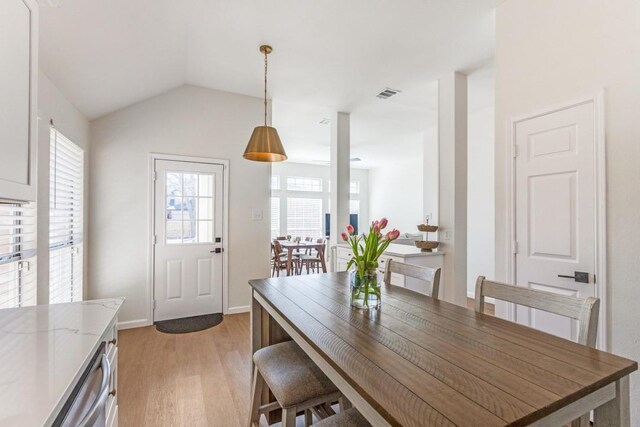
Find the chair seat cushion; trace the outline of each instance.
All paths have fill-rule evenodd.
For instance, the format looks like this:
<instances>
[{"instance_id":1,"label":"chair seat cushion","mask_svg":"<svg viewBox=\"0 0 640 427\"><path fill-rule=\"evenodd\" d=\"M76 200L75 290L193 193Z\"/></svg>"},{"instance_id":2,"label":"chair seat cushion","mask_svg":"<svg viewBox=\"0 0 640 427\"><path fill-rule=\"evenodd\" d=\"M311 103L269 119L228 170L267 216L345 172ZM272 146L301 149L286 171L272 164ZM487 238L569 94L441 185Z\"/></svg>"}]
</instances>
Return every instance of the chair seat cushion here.
<instances>
[{"instance_id":1,"label":"chair seat cushion","mask_svg":"<svg viewBox=\"0 0 640 427\"><path fill-rule=\"evenodd\" d=\"M338 391L335 386L293 340L261 348L253 356L254 361L264 380L273 393L281 407L286 408L296 406L306 401L334 393Z\"/></svg>"},{"instance_id":2,"label":"chair seat cushion","mask_svg":"<svg viewBox=\"0 0 640 427\"><path fill-rule=\"evenodd\" d=\"M371 426L355 408L351 408L338 414L322 420L314 425L314 427L366 427Z\"/></svg>"}]
</instances>

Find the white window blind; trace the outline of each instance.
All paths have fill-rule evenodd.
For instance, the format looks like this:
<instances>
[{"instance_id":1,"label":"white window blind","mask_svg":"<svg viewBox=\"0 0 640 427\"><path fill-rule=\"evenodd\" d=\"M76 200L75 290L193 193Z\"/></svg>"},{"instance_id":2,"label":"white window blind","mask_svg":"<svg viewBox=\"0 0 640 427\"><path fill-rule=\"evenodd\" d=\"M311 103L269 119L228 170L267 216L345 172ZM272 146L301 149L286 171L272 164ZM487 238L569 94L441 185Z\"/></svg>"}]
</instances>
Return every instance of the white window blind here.
<instances>
[{"instance_id":1,"label":"white window blind","mask_svg":"<svg viewBox=\"0 0 640 427\"><path fill-rule=\"evenodd\" d=\"M318 238L322 237L322 199L302 198L287 198L287 234L296 237L307 237Z\"/></svg>"},{"instance_id":2,"label":"white window blind","mask_svg":"<svg viewBox=\"0 0 640 427\"><path fill-rule=\"evenodd\" d=\"M297 177L287 176L287 190L290 191L320 192L322 192L322 178L313 178Z\"/></svg>"},{"instance_id":3,"label":"white window blind","mask_svg":"<svg viewBox=\"0 0 640 427\"><path fill-rule=\"evenodd\" d=\"M49 211L50 221L49 244L50 260L49 299L50 303L72 302L82 300L83 277L83 161L84 151L77 146L52 127L50 143L50 207Z\"/></svg>"},{"instance_id":4,"label":"white window blind","mask_svg":"<svg viewBox=\"0 0 640 427\"><path fill-rule=\"evenodd\" d=\"M271 197L271 235L272 239L280 236L280 197Z\"/></svg>"},{"instance_id":5,"label":"white window blind","mask_svg":"<svg viewBox=\"0 0 640 427\"><path fill-rule=\"evenodd\" d=\"M37 297L36 292L37 288L36 277L36 213L35 204L0 204L0 308L24 307L36 304Z\"/></svg>"}]
</instances>

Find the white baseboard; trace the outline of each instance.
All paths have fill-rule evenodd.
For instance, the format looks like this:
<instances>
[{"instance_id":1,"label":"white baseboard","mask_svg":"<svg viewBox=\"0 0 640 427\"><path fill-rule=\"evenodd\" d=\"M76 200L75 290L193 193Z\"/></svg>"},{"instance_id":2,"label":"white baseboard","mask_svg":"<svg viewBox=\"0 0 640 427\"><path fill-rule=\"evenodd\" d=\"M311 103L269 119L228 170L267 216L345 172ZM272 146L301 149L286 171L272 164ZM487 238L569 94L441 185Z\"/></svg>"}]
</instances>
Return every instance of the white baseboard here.
<instances>
[{"instance_id":1,"label":"white baseboard","mask_svg":"<svg viewBox=\"0 0 640 427\"><path fill-rule=\"evenodd\" d=\"M250 307L248 304L247 306L229 307L225 313L223 314L234 314L245 313L250 312Z\"/></svg>"},{"instance_id":2,"label":"white baseboard","mask_svg":"<svg viewBox=\"0 0 640 427\"><path fill-rule=\"evenodd\" d=\"M118 323L118 330L122 330L143 327L152 325L152 322L148 319L136 319L138 320L127 321Z\"/></svg>"}]
</instances>

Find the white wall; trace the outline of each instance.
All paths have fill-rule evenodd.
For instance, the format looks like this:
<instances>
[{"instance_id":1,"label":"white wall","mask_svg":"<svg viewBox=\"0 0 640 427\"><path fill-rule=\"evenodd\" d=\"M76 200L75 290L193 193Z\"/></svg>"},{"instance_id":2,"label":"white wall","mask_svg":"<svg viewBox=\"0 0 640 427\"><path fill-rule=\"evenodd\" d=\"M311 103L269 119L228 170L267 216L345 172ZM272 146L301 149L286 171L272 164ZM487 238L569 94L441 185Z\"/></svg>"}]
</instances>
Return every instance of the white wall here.
<instances>
[{"instance_id":1,"label":"white wall","mask_svg":"<svg viewBox=\"0 0 640 427\"><path fill-rule=\"evenodd\" d=\"M418 233L416 226L423 222L423 160L422 153L417 153L403 161L396 161L386 166L369 169L369 217L373 220L385 217L389 220L389 229L396 228L403 233Z\"/></svg>"},{"instance_id":2,"label":"white wall","mask_svg":"<svg viewBox=\"0 0 640 427\"><path fill-rule=\"evenodd\" d=\"M37 246L38 268L38 304L49 304L49 196L50 138L50 121L53 120L56 128L74 143L85 150L84 159L85 194L84 205L84 296L87 297L88 285L88 268L87 264L88 254L88 210L89 172L90 140L89 123L85 118L63 95L44 73L40 70L38 85L38 109L39 125L38 130L37 213L38 229Z\"/></svg>"},{"instance_id":3,"label":"white wall","mask_svg":"<svg viewBox=\"0 0 640 427\"><path fill-rule=\"evenodd\" d=\"M276 175L280 177L280 185L281 189L286 189L286 176L301 177L319 178L323 180L323 193L313 193L301 192L293 193L282 190L271 191L274 197L280 197L280 230L280 234L286 234L286 198L285 194L291 194L300 197L315 197L322 198L323 202L323 213L329 212L330 202L330 180L331 170L330 166L318 165L290 162L273 163L272 167L272 175ZM360 182L360 193L351 195L351 199L356 199L360 201L360 206L359 223L361 228L366 227L369 221L369 200L368 183L369 177L368 170L351 168L350 173L350 180ZM322 222L324 227L324 216Z\"/></svg>"},{"instance_id":4,"label":"white wall","mask_svg":"<svg viewBox=\"0 0 640 427\"><path fill-rule=\"evenodd\" d=\"M270 164L243 160L242 154L254 127L262 122L263 107L261 99L190 86L184 86L147 100L91 122L91 204L90 287L89 298L123 296L127 298L120 320L131 326L147 324L151 318L149 302L150 183L149 156L150 152L230 159L230 206L228 254L229 260L229 292L226 296L230 310L241 310L250 304L249 279L269 276L269 186ZM251 209L264 210L263 221L251 221Z\"/></svg>"},{"instance_id":5,"label":"white wall","mask_svg":"<svg viewBox=\"0 0 640 427\"><path fill-rule=\"evenodd\" d=\"M593 95L601 89L605 90L605 128L606 137L608 304L608 349L614 353L640 361L640 285L640 193L636 188L640 180L640 49L640 3L636 0L508 0L497 8L496 71L496 269L498 280L506 277L506 228L505 215L507 208L504 193L508 146L505 130L508 118L542 110L551 106L561 105L580 97ZM637 372L631 378L631 425L640 426L640 378Z\"/></svg>"},{"instance_id":6,"label":"white wall","mask_svg":"<svg viewBox=\"0 0 640 427\"><path fill-rule=\"evenodd\" d=\"M468 155L467 226L467 293L470 298L475 294L475 283L478 276L482 275L491 278L495 277L495 197L494 174L494 122L495 118L492 94L488 100L490 105L468 112ZM485 93L478 93L475 87L476 81L472 73L468 79L469 87L469 104L477 103L473 98L478 96L487 97Z\"/></svg>"}]
</instances>

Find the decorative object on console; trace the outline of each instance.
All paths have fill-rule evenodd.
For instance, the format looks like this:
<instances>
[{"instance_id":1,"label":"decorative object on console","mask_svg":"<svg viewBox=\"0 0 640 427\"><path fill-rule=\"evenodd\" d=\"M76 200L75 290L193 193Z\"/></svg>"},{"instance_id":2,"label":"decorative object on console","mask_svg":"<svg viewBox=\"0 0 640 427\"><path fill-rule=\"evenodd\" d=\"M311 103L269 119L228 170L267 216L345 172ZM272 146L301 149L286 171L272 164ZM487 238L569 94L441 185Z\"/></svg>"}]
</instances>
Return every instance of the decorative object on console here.
<instances>
[{"instance_id":1,"label":"decorative object on console","mask_svg":"<svg viewBox=\"0 0 640 427\"><path fill-rule=\"evenodd\" d=\"M428 241L428 232L434 232L438 230L438 226L434 225L429 225L427 220L427 224L421 224L417 225L418 230L425 233L425 240L417 241L415 242L415 246L421 249L422 252L430 252L439 246L439 241Z\"/></svg>"},{"instance_id":2,"label":"decorative object on console","mask_svg":"<svg viewBox=\"0 0 640 427\"><path fill-rule=\"evenodd\" d=\"M398 238L400 232L395 229L383 235L382 230L387 226L388 221L385 217L380 220L372 222L368 234L356 235L354 227L350 224L341 235L343 240L351 246L353 254L347 265L347 269L350 270L350 301L352 306L361 309L370 309L379 307L381 303L380 282L378 278L378 259L387 248L392 241Z\"/></svg>"},{"instance_id":3,"label":"decorative object on console","mask_svg":"<svg viewBox=\"0 0 640 427\"><path fill-rule=\"evenodd\" d=\"M287 157L276 129L267 125L267 80L268 62L267 57L273 50L271 46L263 45L260 48L260 52L264 54L265 58L264 98L264 125L255 127L244 153L243 158L250 160L264 162L278 162L287 160Z\"/></svg>"}]
</instances>

